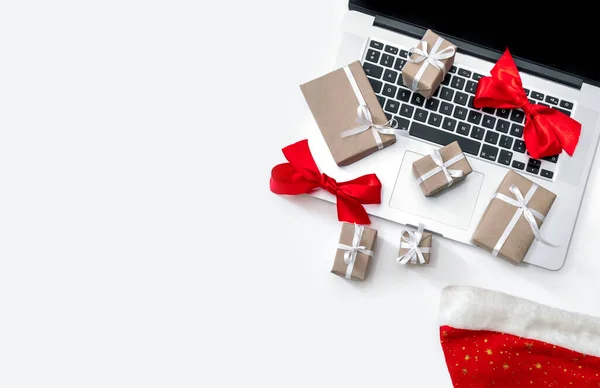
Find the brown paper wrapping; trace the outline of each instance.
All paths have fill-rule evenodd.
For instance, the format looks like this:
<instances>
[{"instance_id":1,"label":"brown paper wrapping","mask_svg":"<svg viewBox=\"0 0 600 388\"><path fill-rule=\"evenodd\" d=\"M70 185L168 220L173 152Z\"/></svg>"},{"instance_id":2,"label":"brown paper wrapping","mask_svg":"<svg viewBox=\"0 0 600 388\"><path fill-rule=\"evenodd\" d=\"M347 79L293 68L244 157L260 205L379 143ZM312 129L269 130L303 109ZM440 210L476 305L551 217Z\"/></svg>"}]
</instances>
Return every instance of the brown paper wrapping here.
<instances>
[{"instance_id":1,"label":"brown paper wrapping","mask_svg":"<svg viewBox=\"0 0 600 388\"><path fill-rule=\"evenodd\" d=\"M418 246L421 248L429 247L431 251L432 241L432 233L427 232L423 232L423 234ZM406 254L410 249L405 242L403 243L401 239L401 247L399 250L399 256ZM426 263L424 264L429 264L430 260L430 253L422 253ZM409 261L408 264L415 264Z\"/></svg>"},{"instance_id":2,"label":"brown paper wrapping","mask_svg":"<svg viewBox=\"0 0 600 388\"><path fill-rule=\"evenodd\" d=\"M368 264L370 259L372 258L358 251L352 272L351 277L352 280L365 280ZM341 249L337 249L333 266L331 272L344 278L346 277L347 265L344 260L344 255L345 251ZM355 229L355 225L350 223L343 223L340 235L339 242L348 246L352 246ZM360 243L361 246L365 246L367 250L372 250L377 236L377 230L364 226L364 229Z\"/></svg>"},{"instance_id":3,"label":"brown paper wrapping","mask_svg":"<svg viewBox=\"0 0 600 388\"><path fill-rule=\"evenodd\" d=\"M420 185L421 189L426 197L433 195L448 187L448 182L443 172L441 170L440 172L425 180ZM413 174L417 179L426 173L437 167L438 167L429 154L413 163ZM456 141L438 150L444 162L463 152L459 145ZM453 182L455 183L463 179L472 172L472 168L466 157L448 167L448 169L460 170L463 171L463 177L453 178Z\"/></svg>"},{"instance_id":4,"label":"brown paper wrapping","mask_svg":"<svg viewBox=\"0 0 600 388\"><path fill-rule=\"evenodd\" d=\"M371 129L359 134L345 138L341 137L342 132L356 127L357 111L359 104L348 78L343 68L341 68L300 86L301 90L319 128L337 165L342 166L351 164L365 157L378 150L377 144ZM382 125L388 121L365 74L360 62L356 61L350 64L349 67L357 83L370 112L374 123ZM395 135L380 134L384 148L396 142Z\"/></svg>"},{"instance_id":5,"label":"brown paper wrapping","mask_svg":"<svg viewBox=\"0 0 600 388\"><path fill-rule=\"evenodd\" d=\"M445 71L438 69L430 64L421 77L418 83L418 93L429 99L435 92L443 80L445 75L453 65L455 56L453 56L440 62L444 63ZM402 69L403 84L410 89L413 82L414 78L424 62L416 63L407 62ZM422 41L427 41L427 50L429 52L438 39L439 35L428 29L422 39ZM438 51L442 50L448 47L454 47L456 51L456 46L446 40L444 40ZM413 54L410 58L417 58L418 54ZM420 42L418 47L422 49L422 45Z\"/></svg>"},{"instance_id":6,"label":"brown paper wrapping","mask_svg":"<svg viewBox=\"0 0 600 388\"><path fill-rule=\"evenodd\" d=\"M494 248L518 208L494 197L490 202L481 219L472 238L474 244L492 252ZM523 260L535 238L531 227L522 215L499 252L500 257L519 263ZM508 190L512 184L516 185L525 197L534 182L513 171L509 171L496 191L512 198L516 197ZM534 195L527 205L546 217L557 196L543 187L539 186ZM542 227L542 222L536 218L538 227Z\"/></svg>"}]
</instances>

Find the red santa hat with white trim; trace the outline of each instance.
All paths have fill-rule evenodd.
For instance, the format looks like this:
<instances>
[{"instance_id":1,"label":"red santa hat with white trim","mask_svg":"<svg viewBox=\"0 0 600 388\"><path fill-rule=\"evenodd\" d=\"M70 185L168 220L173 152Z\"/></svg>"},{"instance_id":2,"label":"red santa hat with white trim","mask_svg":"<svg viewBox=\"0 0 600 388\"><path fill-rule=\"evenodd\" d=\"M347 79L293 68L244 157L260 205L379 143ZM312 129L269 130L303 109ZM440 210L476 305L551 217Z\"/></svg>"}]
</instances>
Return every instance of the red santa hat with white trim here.
<instances>
[{"instance_id":1,"label":"red santa hat with white trim","mask_svg":"<svg viewBox=\"0 0 600 388\"><path fill-rule=\"evenodd\" d=\"M453 286L443 289L440 307L440 338L447 365L454 387L461 388L478 387L600 387L600 318L569 312L503 293L474 287Z\"/></svg>"}]
</instances>

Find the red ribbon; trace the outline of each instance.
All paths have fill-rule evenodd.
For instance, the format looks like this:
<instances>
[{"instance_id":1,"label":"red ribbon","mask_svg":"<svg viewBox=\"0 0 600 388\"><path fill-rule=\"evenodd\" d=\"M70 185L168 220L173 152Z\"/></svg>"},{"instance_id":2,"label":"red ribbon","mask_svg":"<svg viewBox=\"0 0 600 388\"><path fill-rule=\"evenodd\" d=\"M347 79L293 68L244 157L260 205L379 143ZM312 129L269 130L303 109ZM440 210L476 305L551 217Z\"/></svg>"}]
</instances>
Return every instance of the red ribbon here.
<instances>
[{"instance_id":1,"label":"red ribbon","mask_svg":"<svg viewBox=\"0 0 600 388\"><path fill-rule=\"evenodd\" d=\"M474 106L478 108L486 107L511 109L512 108L520 108L526 113L526 120L524 130L524 140L528 152L534 159L560 154L563 149L572 157L578 142L581 131L581 124L567 115L555 109L536 104L531 104L522 86L522 82L516 65L508 49L504 53L491 71L491 77L483 77L479 81L474 100Z\"/></svg>"},{"instance_id":2,"label":"red ribbon","mask_svg":"<svg viewBox=\"0 0 600 388\"><path fill-rule=\"evenodd\" d=\"M276 194L283 194L296 195L308 193L317 188L322 188L336 196L338 217L339 221L361 224L371 224L367 213L362 204L380 204L381 183L375 174L368 174L346 182L338 182L325 174L321 174L311 154L307 140L303 140L281 149L289 163L279 164L272 169L270 183L270 190Z\"/></svg>"}]
</instances>

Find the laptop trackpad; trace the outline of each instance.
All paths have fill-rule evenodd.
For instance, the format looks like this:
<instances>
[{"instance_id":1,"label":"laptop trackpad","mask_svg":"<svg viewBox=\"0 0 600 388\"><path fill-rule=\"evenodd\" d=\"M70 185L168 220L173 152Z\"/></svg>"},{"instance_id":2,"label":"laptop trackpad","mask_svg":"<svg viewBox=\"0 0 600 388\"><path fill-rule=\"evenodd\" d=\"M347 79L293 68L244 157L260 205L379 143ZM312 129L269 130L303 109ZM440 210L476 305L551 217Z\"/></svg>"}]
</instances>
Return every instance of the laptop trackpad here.
<instances>
[{"instance_id":1,"label":"laptop trackpad","mask_svg":"<svg viewBox=\"0 0 600 388\"><path fill-rule=\"evenodd\" d=\"M424 156L410 151L406 151L393 191L390 202L390 207L455 227L466 230L469 228L471 220L477 201L483 181L484 175L478 172L474 171L463 180L454 184L450 187L430 197L425 197L417 184L412 169L413 162Z\"/></svg>"}]
</instances>

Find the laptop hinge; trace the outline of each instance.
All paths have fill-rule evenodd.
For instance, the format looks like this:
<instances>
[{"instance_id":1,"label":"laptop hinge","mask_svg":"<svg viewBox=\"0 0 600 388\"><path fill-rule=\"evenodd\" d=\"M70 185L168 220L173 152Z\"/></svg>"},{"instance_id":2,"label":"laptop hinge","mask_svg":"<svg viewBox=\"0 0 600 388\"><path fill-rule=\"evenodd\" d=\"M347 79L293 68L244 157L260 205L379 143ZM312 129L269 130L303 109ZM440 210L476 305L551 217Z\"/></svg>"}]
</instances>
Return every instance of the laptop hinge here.
<instances>
[{"instance_id":1,"label":"laptop hinge","mask_svg":"<svg viewBox=\"0 0 600 388\"><path fill-rule=\"evenodd\" d=\"M514 59L519 71L524 72L580 90L583 84L583 80L573 75L559 71L550 67L532 62L515 56ZM438 34L450 40L457 45L458 52L469 55L495 63L501 56L502 52L486 48L434 30ZM376 15L375 17L374 26L401 33L418 39L424 35L426 29L411 24L387 17Z\"/></svg>"}]
</instances>

